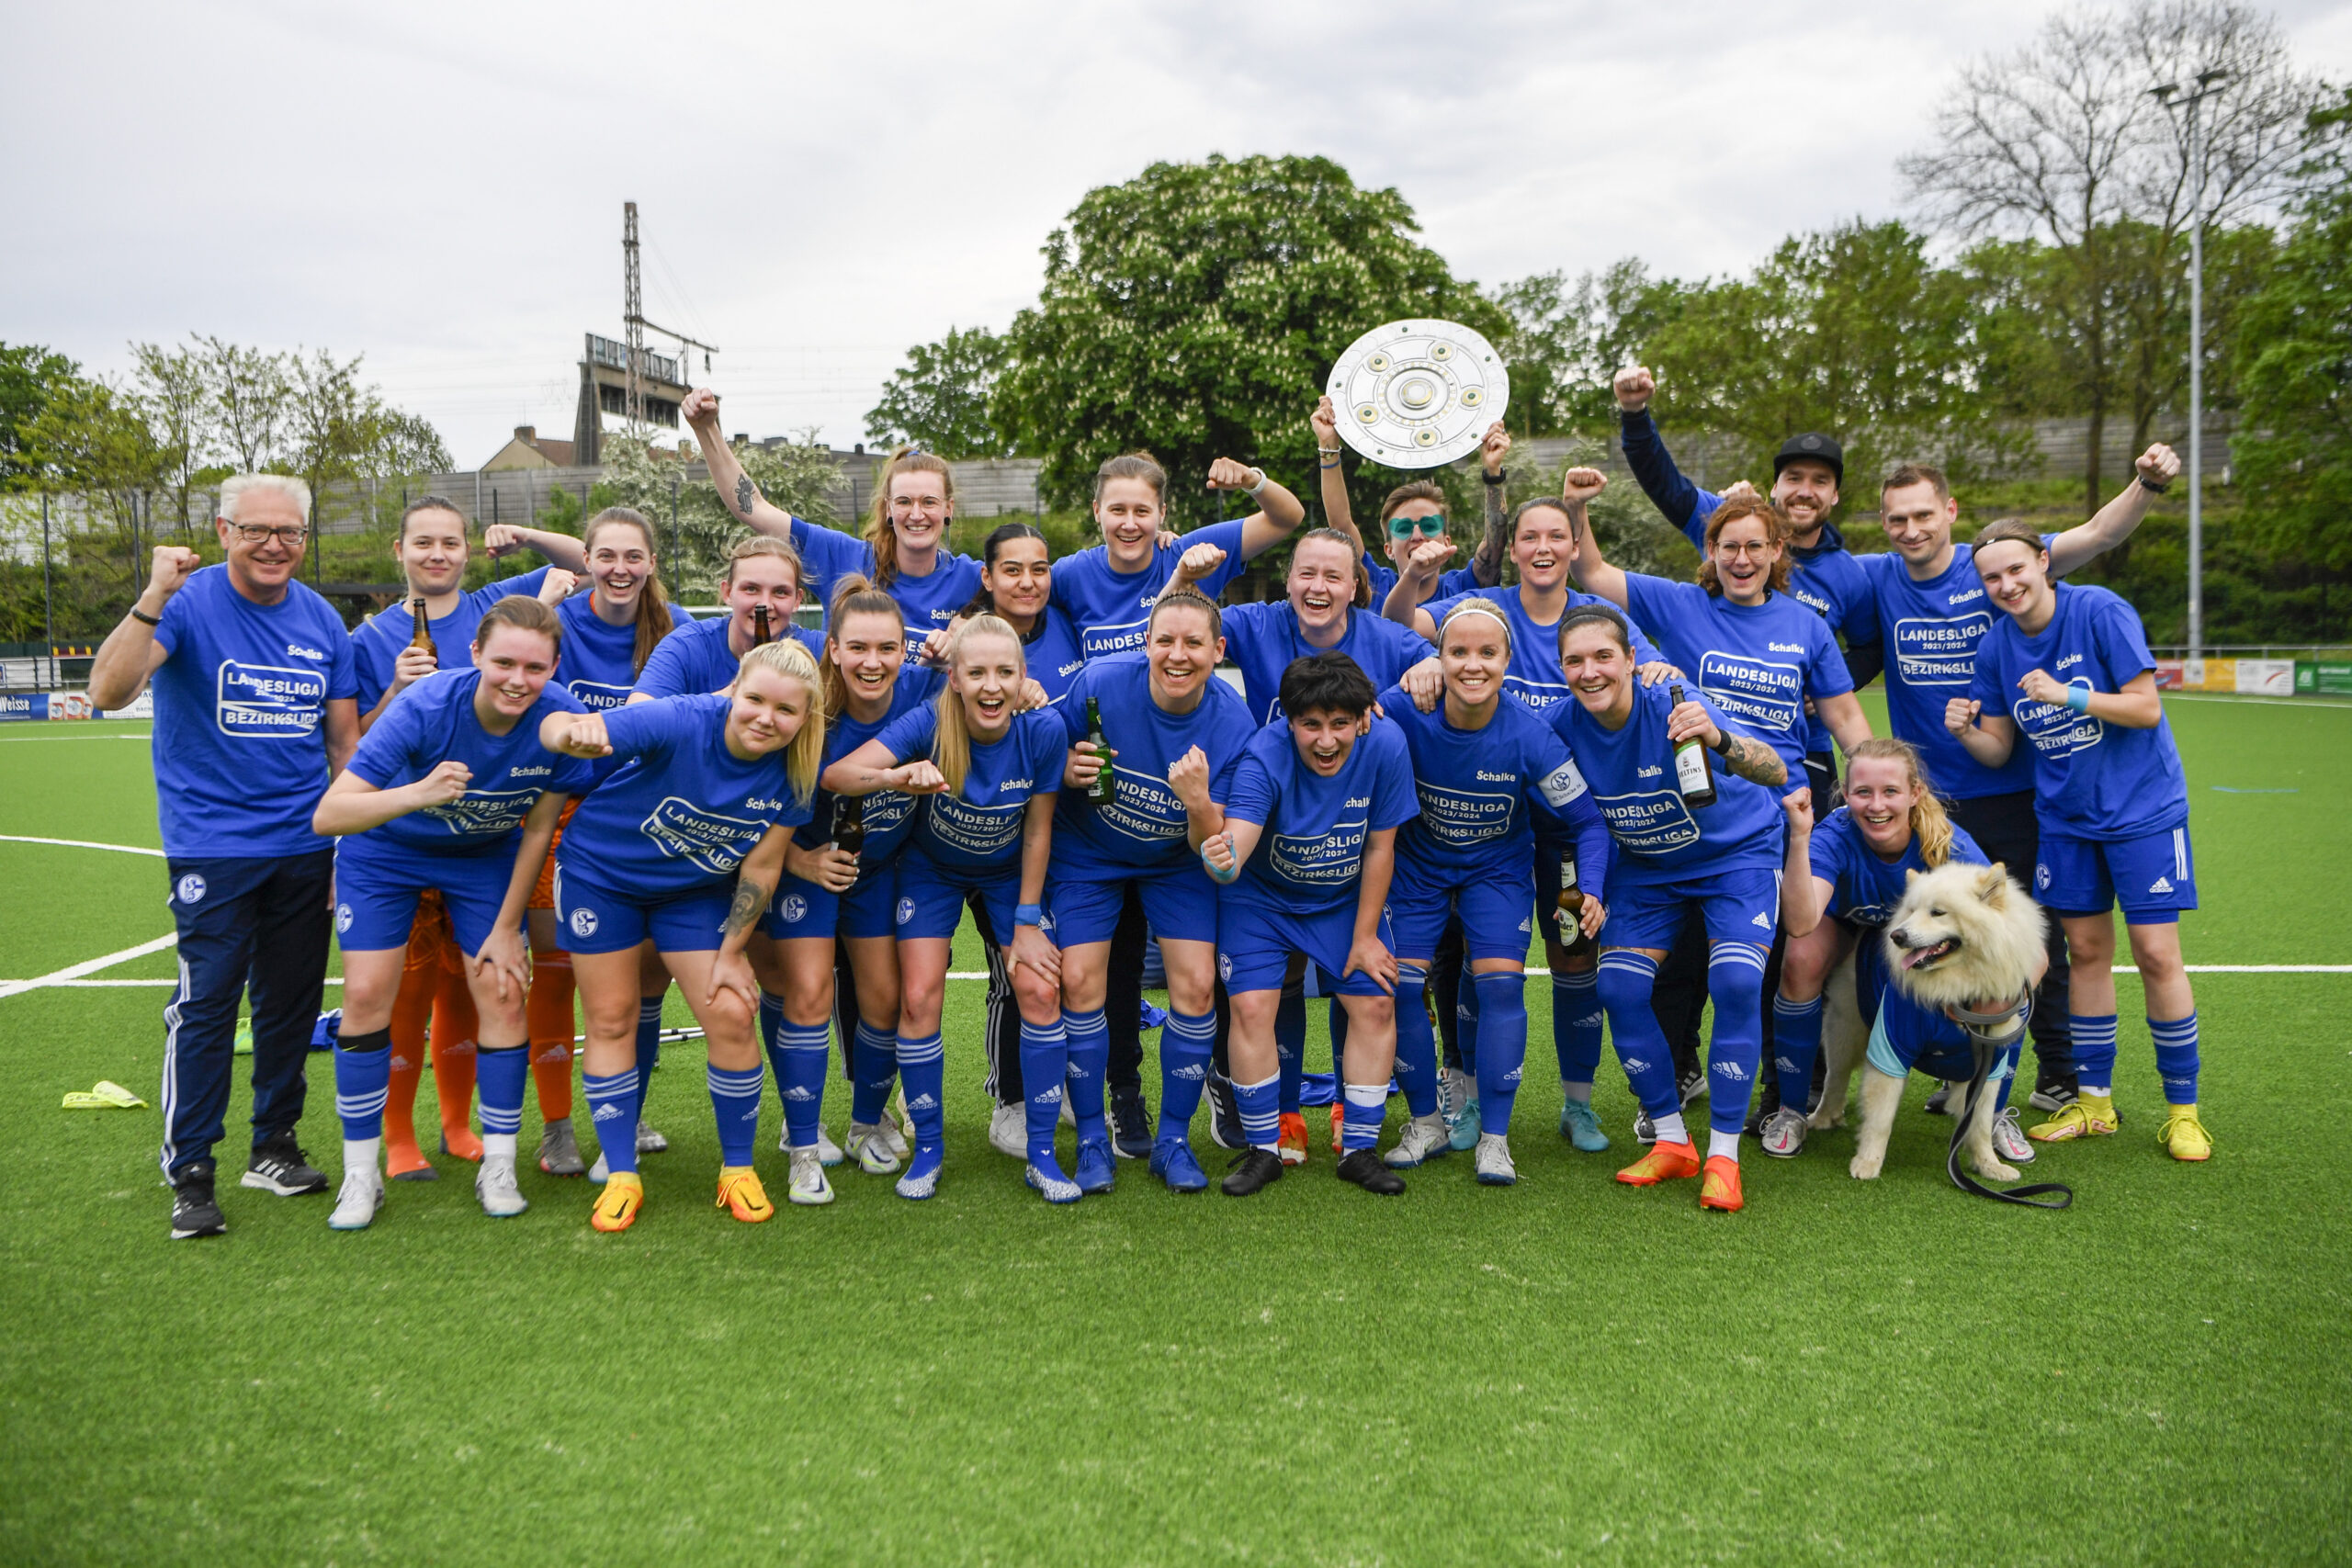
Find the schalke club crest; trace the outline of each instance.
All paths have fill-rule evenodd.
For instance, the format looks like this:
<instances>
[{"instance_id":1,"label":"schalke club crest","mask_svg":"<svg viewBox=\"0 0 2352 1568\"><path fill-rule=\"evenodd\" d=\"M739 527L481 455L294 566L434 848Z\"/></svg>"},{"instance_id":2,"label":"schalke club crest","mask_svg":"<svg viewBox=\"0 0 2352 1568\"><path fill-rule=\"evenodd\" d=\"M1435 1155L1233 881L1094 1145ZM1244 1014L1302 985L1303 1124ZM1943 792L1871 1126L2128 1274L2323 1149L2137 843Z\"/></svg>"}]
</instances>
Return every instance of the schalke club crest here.
<instances>
[{"instance_id":1,"label":"schalke club crest","mask_svg":"<svg viewBox=\"0 0 2352 1568\"><path fill-rule=\"evenodd\" d=\"M1441 320L1408 320L1386 323L1363 334L1343 353L1332 369L1327 386L1342 438L1361 455L1385 467L1424 469L1446 464L1476 450L1487 427L1506 413L1510 377L1498 353L1480 333L1458 323Z\"/></svg>"}]
</instances>

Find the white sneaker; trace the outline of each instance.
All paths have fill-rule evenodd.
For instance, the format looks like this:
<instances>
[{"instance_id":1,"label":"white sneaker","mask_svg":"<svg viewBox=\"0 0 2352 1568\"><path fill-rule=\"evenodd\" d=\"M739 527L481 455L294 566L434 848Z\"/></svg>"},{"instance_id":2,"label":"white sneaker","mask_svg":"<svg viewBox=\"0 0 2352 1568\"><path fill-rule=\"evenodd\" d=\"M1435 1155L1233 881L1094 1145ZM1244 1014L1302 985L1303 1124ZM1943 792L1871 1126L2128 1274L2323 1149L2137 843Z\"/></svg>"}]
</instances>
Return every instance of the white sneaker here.
<instances>
[{"instance_id":1,"label":"white sneaker","mask_svg":"<svg viewBox=\"0 0 2352 1568\"><path fill-rule=\"evenodd\" d=\"M329 1219L330 1227L341 1231L351 1231L368 1228L381 1207L384 1189L381 1174L370 1166L347 1171L338 1194L336 1204Z\"/></svg>"},{"instance_id":2,"label":"white sneaker","mask_svg":"<svg viewBox=\"0 0 2352 1568\"><path fill-rule=\"evenodd\" d=\"M606 1156L601 1151L587 1174L587 1180L593 1184L602 1185L607 1183L609 1179L609 1169Z\"/></svg>"},{"instance_id":3,"label":"white sneaker","mask_svg":"<svg viewBox=\"0 0 2352 1568\"><path fill-rule=\"evenodd\" d=\"M915 1135L901 1081L894 1089L882 1125L889 1136L893 1155L902 1161L909 1156L909 1141Z\"/></svg>"},{"instance_id":4,"label":"white sneaker","mask_svg":"<svg viewBox=\"0 0 2352 1568\"><path fill-rule=\"evenodd\" d=\"M900 1157L891 1152L882 1126L851 1122L845 1151L856 1159L860 1169L870 1175L881 1176L893 1174L900 1168Z\"/></svg>"},{"instance_id":5,"label":"white sneaker","mask_svg":"<svg viewBox=\"0 0 2352 1568\"><path fill-rule=\"evenodd\" d=\"M1383 1156L1384 1162L1392 1168L1409 1168L1419 1167L1427 1159L1448 1149L1449 1134L1442 1112L1433 1112L1427 1116L1413 1118L1408 1122L1398 1144Z\"/></svg>"},{"instance_id":6,"label":"white sneaker","mask_svg":"<svg viewBox=\"0 0 2352 1568\"><path fill-rule=\"evenodd\" d=\"M1476 1179L1479 1183L1489 1185L1514 1185L1516 1175L1505 1134L1482 1133L1476 1145L1475 1156Z\"/></svg>"},{"instance_id":7,"label":"white sneaker","mask_svg":"<svg viewBox=\"0 0 2352 1568\"><path fill-rule=\"evenodd\" d=\"M485 1214L494 1218L514 1217L526 1212L530 1205L519 1191L515 1163L512 1158L486 1156L477 1174L476 1182L477 1194Z\"/></svg>"},{"instance_id":8,"label":"white sneaker","mask_svg":"<svg viewBox=\"0 0 2352 1568\"><path fill-rule=\"evenodd\" d=\"M1804 1113L1792 1106L1782 1105L1765 1120L1761 1131L1760 1145L1766 1155L1777 1157L1792 1157L1801 1151L1810 1126Z\"/></svg>"},{"instance_id":9,"label":"white sneaker","mask_svg":"<svg viewBox=\"0 0 2352 1568\"><path fill-rule=\"evenodd\" d=\"M787 1193L788 1201L796 1205L815 1206L829 1204L835 1199L819 1149L810 1146L790 1150L790 1174Z\"/></svg>"},{"instance_id":10,"label":"white sneaker","mask_svg":"<svg viewBox=\"0 0 2352 1568\"><path fill-rule=\"evenodd\" d=\"M637 1153L643 1154L666 1152L670 1146L666 1136L640 1120L636 1132Z\"/></svg>"},{"instance_id":11,"label":"white sneaker","mask_svg":"<svg viewBox=\"0 0 2352 1568\"><path fill-rule=\"evenodd\" d=\"M989 1134L989 1145L998 1152L1010 1157L1025 1160L1027 1156L1025 1104L998 1105L991 1113Z\"/></svg>"},{"instance_id":12,"label":"white sneaker","mask_svg":"<svg viewBox=\"0 0 2352 1568\"><path fill-rule=\"evenodd\" d=\"M820 1163L828 1168L841 1165L846 1157L842 1147L832 1141L820 1123L818 1130L816 1148Z\"/></svg>"},{"instance_id":13,"label":"white sneaker","mask_svg":"<svg viewBox=\"0 0 2352 1568\"><path fill-rule=\"evenodd\" d=\"M1475 1097L1475 1086L1467 1075L1458 1068L1449 1066L1441 1068L1439 1085L1439 1113L1450 1134L1460 1122L1466 1107Z\"/></svg>"},{"instance_id":14,"label":"white sneaker","mask_svg":"<svg viewBox=\"0 0 2352 1568\"><path fill-rule=\"evenodd\" d=\"M2012 1106L2003 1109L1994 1119L1991 1128L1992 1141L1996 1153L2006 1164L2031 1164L2036 1156L2034 1147L2020 1129L2018 1107Z\"/></svg>"}]
</instances>

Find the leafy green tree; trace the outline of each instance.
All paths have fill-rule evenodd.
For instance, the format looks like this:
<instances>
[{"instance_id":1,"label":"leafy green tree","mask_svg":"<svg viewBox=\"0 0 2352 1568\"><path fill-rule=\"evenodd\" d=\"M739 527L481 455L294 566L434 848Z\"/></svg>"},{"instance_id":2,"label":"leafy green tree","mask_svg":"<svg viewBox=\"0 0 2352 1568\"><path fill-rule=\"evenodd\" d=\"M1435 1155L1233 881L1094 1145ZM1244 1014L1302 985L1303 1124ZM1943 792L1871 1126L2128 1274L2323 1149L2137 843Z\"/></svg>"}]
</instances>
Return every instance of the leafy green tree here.
<instances>
[{"instance_id":1,"label":"leafy green tree","mask_svg":"<svg viewBox=\"0 0 2352 1568\"><path fill-rule=\"evenodd\" d=\"M0 344L0 491L46 489L35 460L26 448L25 427L42 414L51 400L78 378L80 365L40 345Z\"/></svg>"},{"instance_id":2,"label":"leafy green tree","mask_svg":"<svg viewBox=\"0 0 2352 1568\"><path fill-rule=\"evenodd\" d=\"M867 440L888 446L914 440L943 457L955 459L1012 457L1014 449L995 423L989 404L1006 360L1005 341L986 328L953 329L938 343L913 345L908 352L908 364L889 378L876 405L866 413Z\"/></svg>"},{"instance_id":3,"label":"leafy green tree","mask_svg":"<svg viewBox=\"0 0 2352 1568\"><path fill-rule=\"evenodd\" d=\"M1962 478L2010 456L2022 438L1999 427L1977 389L1981 374L1970 290L1964 278L1928 261L1924 236L1891 221L1852 224L1785 241L1751 276L1702 285L1683 298L1678 313L1648 336L1641 350L1659 377L1658 412L1680 429L1721 433L1737 443L1736 470L1763 479L1777 446L1792 433L1821 430L1844 445L1848 498L1865 495L1879 474L1904 459L1932 460Z\"/></svg>"},{"instance_id":4,"label":"leafy green tree","mask_svg":"<svg viewBox=\"0 0 2352 1568\"><path fill-rule=\"evenodd\" d=\"M748 532L724 506L699 463L669 446L615 435L603 447L605 478L594 493L597 502L633 507L654 523L665 557L663 575L699 600L724 569L727 554ZM841 480L841 469L813 429L799 439L769 446L741 442L733 448L746 473L773 504L812 523L831 526L836 518L829 496ZM676 520L676 550L670 547L673 498Z\"/></svg>"},{"instance_id":5,"label":"leafy green tree","mask_svg":"<svg viewBox=\"0 0 2352 1568\"><path fill-rule=\"evenodd\" d=\"M2312 156L2304 168L2294 223L2266 287L2248 303L2239 350L2245 394L2243 430L2232 456L2248 495L2248 526L2271 549L2297 556L2333 574L2352 569L2352 168L2346 153L2352 140L2352 88L2312 117Z\"/></svg>"},{"instance_id":6,"label":"leafy green tree","mask_svg":"<svg viewBox=\"0 0 2352 1568\"><path fill-rule=\"evenodd\" d=\"M1508 419L1514 434L1523 437L1572 433L1602 434L1613 421L1614 401L1608 386L1616 370L1640 357L1640 345L1679 315L1690 289L1674 279L1652 277L1644 263L1629 256L1602 271L1583 273L1571 289L1562 270L1538 274L1500 287L1494 297L1511 322L1498 344L1511 376L1511 402Z\"/></svg>"},{"instance_id":7,"label":"leafy green tree","mask_svg":"<svg viewBox=\"0 0 2352 1568\"><path fill-rule=\"evenodd\" d=\"M219 435L243 473L261 471L280 457L279 445L292 390L285 357L228 343L214 335L198 339L218 422Z\"/></svg>"},{"instance_id":8,"label":"leafy green tree","mask_svg":"<svg viewBox=\"0 0 2352 1568\"><path fill-rule=\"evenodd\" d=\"M131 389L137 409L145 419L164 465L166 482L173 499L172 513L184 538L203 529L203 520L190 517L191 504L204 469L214 452L216 415L201 355L188 349L142 343L131 344L135 367Z\"/></svg>"},{"instance_id":9,"label":"leafy green tree","mask_svg":"<svg viewBox=\"0 0 2352 1568\"><path fill-rule=\"evenodd\" d=\"M1043 457L1040 488L1052 505L1084 505L1098 464L1120 452L1148 448L1169 468L1177 514L1215 515L1202 479L1210 459L1223 455L1267 466L1301 489L1315 472L1314 438L1306 423L1332 365L1355 336L1385 321L1423 315L1454 318L1496 338L1508 334L1509 319L1419 240L1412 209L1395 189L1363 190L1334 161L1317 157L1212 157L1201 164L1156 163L1130 182L1090 190L1045 245L1046 276L1038 305L1019 313L1007 334L1011 358L998 385L994 418L1018 449ZM1368 509L1397 476L1366 467L1351 474Z\"/></svg>"}]
</instances>

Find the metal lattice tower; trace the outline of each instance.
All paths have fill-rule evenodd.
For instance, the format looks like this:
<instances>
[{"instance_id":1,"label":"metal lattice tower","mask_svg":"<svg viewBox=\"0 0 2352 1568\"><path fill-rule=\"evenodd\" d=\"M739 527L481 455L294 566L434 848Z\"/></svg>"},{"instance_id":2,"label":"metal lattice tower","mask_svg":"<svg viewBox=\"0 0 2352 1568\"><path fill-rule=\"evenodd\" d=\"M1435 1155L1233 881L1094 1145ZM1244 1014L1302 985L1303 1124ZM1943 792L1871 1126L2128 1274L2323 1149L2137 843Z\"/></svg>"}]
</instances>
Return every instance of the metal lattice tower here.
<instances>
[{"instance_id":1,"label":"metal lattice tower","mask_svg":"<svg viewBox=\"0 0 2352 1568\"><path fill-rule=\"evenodd\" d=\"M626 419L632 434L642 429L646 422L642 378L645 352L639 246L637 203L625 202L624 254L625 266Z\"/></svg>"}]
</instances>

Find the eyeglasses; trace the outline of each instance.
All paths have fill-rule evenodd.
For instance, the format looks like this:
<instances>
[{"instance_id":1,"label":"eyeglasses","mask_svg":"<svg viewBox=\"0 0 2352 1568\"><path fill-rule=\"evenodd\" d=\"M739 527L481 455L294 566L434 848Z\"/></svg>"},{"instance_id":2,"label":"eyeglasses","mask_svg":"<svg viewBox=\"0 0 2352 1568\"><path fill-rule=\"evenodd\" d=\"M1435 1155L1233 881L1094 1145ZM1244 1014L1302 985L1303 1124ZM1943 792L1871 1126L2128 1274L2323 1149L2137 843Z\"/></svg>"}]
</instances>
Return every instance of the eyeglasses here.
<instances>
[{"instance_id":1,"label":"eyeglasses","mask_svg":"<svg viewBox=\"0 0 2352 1568\"><path fill-rule=\"evenodd\" d=\"M1713 547L1718 552L1736 557L1741 557L1752 555L1760 558L1766 556L1775 547L1771 541L1724 541L1719 539Z\"/></svg>"},{"instance_id":2,"label":"eyeglasses","mask_svg":"<svg viewBox=\"0 0 2352 1568\"><path fill-rule=\"evenodd\" d=\"M1448 521L1442 513L1417 518L1399 516L1390 518L1387 526L1392 537L1402 540L1418 536L1435 537L1444 536Z\"/></svg>"},{"instance_id":3,"label":"eyeglasses","mask_svg":"<svg viewBox=\"0 0 2352 1568\"><path fill-rule=\"evenodd\" d=\"M288 547L299 547L305 542L309 529L305 526L274 526L232 523L239 537L243 543L258 545L273 538Z\"/></svg>"}]
</instances>

